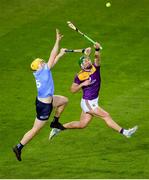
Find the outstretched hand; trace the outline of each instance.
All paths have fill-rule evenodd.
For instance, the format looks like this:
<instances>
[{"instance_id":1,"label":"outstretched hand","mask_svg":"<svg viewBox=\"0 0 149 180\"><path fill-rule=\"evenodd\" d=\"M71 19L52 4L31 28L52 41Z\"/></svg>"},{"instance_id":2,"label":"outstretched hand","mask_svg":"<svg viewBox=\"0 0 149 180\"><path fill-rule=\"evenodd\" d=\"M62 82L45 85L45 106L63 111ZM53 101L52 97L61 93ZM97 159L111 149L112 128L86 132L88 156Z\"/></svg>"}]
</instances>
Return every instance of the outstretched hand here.
<instances>
[{"instance_id":1,"label":"outstretched hand","mask_svg":"<svg viewBox=\"0 0 149 180\"><path fill-rule=\"evenodd\" d=\"M89 47L85 49L84 54L88 56L91 54L91 47Z\"/></svg>"},{"instance_id":2,"label":"outstretched hand","mask_svg":"<svg viewBox=\"0 0 149 180\"><path fill-rule=\"evenodd\" d=\"M60 54L59 52L60 56L62 56L67 52L64 50L68 50L65 48L61 48L60 50Z\"/></svg>"},{"instance_id":3,"label":"outstretched hand","mask_svg":"<svg viewBox=\"0 0 149 180\"><path fill-rule=\"evenodd\" d=\"M97 42L94 44L94 48L97 49L101 49L101 45Z\"/></svg>"},{"instance_id":4,"label":"outstretched hand","mask_svg":"<svg viewBox=\"0 0 149 180\"><path fill-rule=\"evenodd\" d=\"M63 36L60 32L59 29L56 29L56 38L59 42L61 40Z\"/></svg>"}]
</instances>

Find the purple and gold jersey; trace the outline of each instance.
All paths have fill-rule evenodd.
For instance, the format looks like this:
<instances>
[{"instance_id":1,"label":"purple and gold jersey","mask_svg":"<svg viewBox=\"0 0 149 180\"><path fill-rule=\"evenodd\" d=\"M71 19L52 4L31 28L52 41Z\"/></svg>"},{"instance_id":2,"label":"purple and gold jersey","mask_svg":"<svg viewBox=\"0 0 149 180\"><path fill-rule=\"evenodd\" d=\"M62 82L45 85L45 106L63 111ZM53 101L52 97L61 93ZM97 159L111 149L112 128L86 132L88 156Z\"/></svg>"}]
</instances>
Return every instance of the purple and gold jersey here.
<instances>
[{"instance_id":1,"label":"purple and gold jersey","mask_svg":"<svg viewBox=\"0 0 149 180\"><path fill-rule=\"evenodd\" d=\"M74 80L74 83L79 84L80 84L86 80L88 80L88 78L91 82L91 84L87 86L83 86L82 88L83 92L83 99L90 100L97 98L99 93L101 80L100 73L100 66L96 66L95 64L93 65L92 66L91 72L90 70L89 72L81 70L77 75Z\"/></svg>"}]
</instances>

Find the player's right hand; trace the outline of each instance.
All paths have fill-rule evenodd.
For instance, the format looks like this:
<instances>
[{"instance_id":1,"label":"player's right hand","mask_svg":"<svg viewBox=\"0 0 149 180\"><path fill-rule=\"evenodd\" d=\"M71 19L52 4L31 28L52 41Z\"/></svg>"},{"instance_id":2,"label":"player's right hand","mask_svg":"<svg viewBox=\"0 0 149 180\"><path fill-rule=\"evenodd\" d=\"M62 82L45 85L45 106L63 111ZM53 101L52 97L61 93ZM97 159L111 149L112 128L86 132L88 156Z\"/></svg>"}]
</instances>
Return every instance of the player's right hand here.
<instances>
[{"instance_id":1,"label":"player's right hand","mask_svg":"<svg viewBox=\"0 0 149 180\"><path fill-rule=\"evenodd\" d=\"M64 50L68 50L65 48L61 48L60 50L60 54L59 52L60 56L62 56L67 52Z\"/></svg>"},{"instance_id":2,"label":"player's right hand","mask_svg":"<svg viewBox=\"0 0 149 180\"><path fill-rule=\"evenodd\" d=\"M94 44L94 48L97 49L101 49L101 45L97 42Z\"/></svg>"},{"instance_id":3,"label":"player's right hand","mask_svg":"<svg viewBox=\"0 0 149 180\"><path fill-rule=\"evenodd\" d=\"M91 54L91 47L89 47L85 49L84 54L88 56Z\"/></svg>"}]
</instances>

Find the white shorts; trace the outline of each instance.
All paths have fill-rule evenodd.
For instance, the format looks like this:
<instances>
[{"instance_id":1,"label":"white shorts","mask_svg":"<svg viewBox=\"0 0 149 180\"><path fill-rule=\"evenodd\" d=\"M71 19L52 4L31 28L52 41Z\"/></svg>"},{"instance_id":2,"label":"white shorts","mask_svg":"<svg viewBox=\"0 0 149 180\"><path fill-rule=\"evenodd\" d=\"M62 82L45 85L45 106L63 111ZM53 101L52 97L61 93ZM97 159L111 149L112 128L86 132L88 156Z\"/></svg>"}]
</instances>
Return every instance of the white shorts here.
<instances>
[{"instance_id":1,"label":"white shorts","mask_svg":"<svg viewBox=\"0 0 149 180\"><path fill-rule=\"evenodd\" d=\"M81 99L81 107L84 112L88 112L92 110L93 110L98 107L98 96L96 99L90 100Z\"/></svg>"}]
</instances>

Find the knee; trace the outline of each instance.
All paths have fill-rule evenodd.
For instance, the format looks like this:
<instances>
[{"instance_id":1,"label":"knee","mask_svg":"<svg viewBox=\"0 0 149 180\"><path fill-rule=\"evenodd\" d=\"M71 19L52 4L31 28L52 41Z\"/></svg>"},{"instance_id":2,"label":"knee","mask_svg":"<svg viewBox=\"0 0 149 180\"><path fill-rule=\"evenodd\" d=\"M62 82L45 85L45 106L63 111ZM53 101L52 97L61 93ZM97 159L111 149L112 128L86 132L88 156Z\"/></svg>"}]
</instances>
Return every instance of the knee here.
<instances>
[{"instance_id":1,"label":"knee","mask_svg":"<svg viewBox=\"0 0 149 180\"><path fill-rule=\"evenodd\" d=\"M68 103L69 99L67 97L63 97L63 103L66 104Z\"/></svg>"},{"instance_id":2,"label":"knee","mask_svg":"<svg viewBox=\"0 0 149 180\"><path fill-rule=\"evenodd\" d=\"M84 123L80 123L79 128L82 129L86 127L88 125Z\"/></svg>"}]
</instances>

